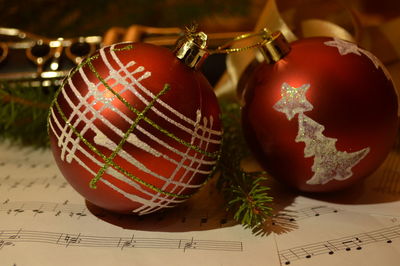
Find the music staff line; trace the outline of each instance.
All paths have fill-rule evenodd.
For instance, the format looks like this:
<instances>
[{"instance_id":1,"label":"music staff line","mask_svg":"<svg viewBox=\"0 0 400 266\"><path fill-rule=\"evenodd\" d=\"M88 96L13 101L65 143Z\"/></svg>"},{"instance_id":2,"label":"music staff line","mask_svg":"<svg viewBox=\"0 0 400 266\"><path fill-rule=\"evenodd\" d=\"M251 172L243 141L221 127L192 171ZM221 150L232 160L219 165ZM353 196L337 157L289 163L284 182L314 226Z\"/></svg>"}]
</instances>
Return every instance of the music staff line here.
<instances>
[{"instance_id":1,"label":"music staff line","mask_svg":"<svg viewBox=\"0 0 400 266\"><path fill-rule=\"evenodd\" d=\"M195 212L187 212L187 206L184 205L176 207L173 218L161 212L157 215L149 216L122 215L99 210L95 213L91 212L84 204L75 204L71 203L67 200L62 203L46 202L37 202L11 201L8 199L1 203L0 204L0 215L3 214L16 216L23 214L37 216L45 214L53 215L57 217L68 216L71 218L81 219L86 217L93 218L98 220L105 217L120 221L127 219L128 223L133 225L135 223L150 225L159 223L172 218L176 223L189 225L196 227L209 226L214 225L220 227L228 226L235 222L225 214L217 217L209 217L207 211L200 209Z\"/></svg>"},{"instance_id":2,"label":"music staff line","mask_svg":"<svg viewBox=\"0 0 400 266\"><path fill-rule=\"evenodd\" d=\"M0 177L0 189L3 188L10 190L11 189L16 189L20 188L24 189L28 189L34 186L40 186L46 189L50 187L57 187L58 189L62 189L67 187L69 186L66 180L60 178L57 174L53 174L55 175L45 177L23 178L14 178L10 175L6 175L2 177Z\"/></svg>"},{"instance_id":3,"label":"music staff line","mask_svg":"<svg viewBox=\"0 0 400 266\"><path fill-rule=\"evenodd\" d=\"M67 213L70 217L75 216L79 218L82 217L87 216L88 210L86 206L81 204L70 204L67 199L64 203L40 202L31 201L33 202L11 201L7 199L0 205L0 212L4 212L10 215L10 214L17 215L22 213L31 212L35 216L39 214L46 213L55 213L55 216L59 216L63 213Z\"/></svg>"},{"instance_id":4,"label":"music staff line","mask_svg":"<svg viewBox=\"0 0 400 266\"><path fill-rule=\"evenodd\" d=\"M284 223L293 222L313 217L317 217L323 215L334 213L338 213L339 209L327 206L315 206L313 207L309 207L291 211L285 211L285 210L280 213L277 214L272 217L273 225L278 225Z\"/></svg>"},{"instance_id":5,"label":"music staff line","mask_svg":"<svg viewBox=\"0 0 400 266\"><path fill-rule=\"evenodd\" d=\"M56 217L64 213L68 214L70 217L77 216L78 219L87 215L89 212L86 206L81 204L72 204L67 201L62 203L48 202L37 202L11 201L7 199L0 206L0 212L4 212L8 214L19 215L17 214L32 212L35 216L44 213L55 213ZM273 223L277 224L285 222L293 222L313 217L317 217L322 215L339 212L340 211L336 208L325 206L315 206L294 211L290 214L282 213L272 217ZM201 223L205 223L207 218L203 217Z\"/></svg>"},{"instance_id":6,"label":"music staff line","mask_svg":"<svg viewBox=\"0 0 400 266\"><path fill-rule=\"evenodd\" d=\"M236 252L243 252L243 243L239 241L205 240L192 238L188 239L158 238L137 237L136 235L121 237L97 236L84 235L79 233L75 234L39 231L21 230L0 230L0 250L7 247L13 247L17 245L17 243L26 243L49 244L64 247L73 247L108 248L117 248L123 250L127 248L165 249L172 249L185 251L190 250L227 251Z\"/></svg>"},{"instance_id":7,"label":"music staff line","mask_svg":"<svg viewBox=\"0 0 400 266\"><path fill-rule=\"evenodd\" d=\"M385 242L390 245L395 239L400 238L400 225L394 226L355 235L321 242L305 245L278 251L281 262L281 264L288 265L295 261L302 259L309 259L315 256L326 254L332 255L338 252L356 250L361 250L366 245L382 242Z\"/></svg>"},{"instance_id":8,"label":"music staff line","mask_svg":"<svg viewBox=\"0 0 400 266\"><path fill-rule=\"evenodd\" d=\"M25 157L27 158L21 160L15 161L10 160L4 161L0 161L0 167L6 167L4 166L11 167L18 169L24 168L25 169L36 169L40 168L43 169L47 169L53 166L53 163L51 162L34 162L29 160L29 157Z\"/></svg>"}]
</instances>

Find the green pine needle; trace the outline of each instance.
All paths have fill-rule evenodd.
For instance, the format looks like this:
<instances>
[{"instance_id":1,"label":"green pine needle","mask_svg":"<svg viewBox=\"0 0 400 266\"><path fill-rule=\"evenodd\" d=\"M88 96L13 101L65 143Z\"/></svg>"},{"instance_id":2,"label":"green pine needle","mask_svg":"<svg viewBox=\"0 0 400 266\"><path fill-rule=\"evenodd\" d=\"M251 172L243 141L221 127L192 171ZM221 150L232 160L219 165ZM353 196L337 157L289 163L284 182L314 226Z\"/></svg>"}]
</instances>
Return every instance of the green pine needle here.
<instances>
[{"instance_id":1,"label":"green pine needle","mask_svg":"<svg viewBox=\"0 0 400 266\"><path fill-rule=\"evenodd\" d=\"M40 86L32 86L28 83L20 82L0 82L0 140L8 140L15 144L30 145L37 147L44 147L48 145L48 136L46 130L46 124L48 109L57 86L44 87Z\"/></svg>"},{"instance_id":2,"label":"green pine needle","mask_svg":"<svg viewBox=\"0 0 400 266\"><path fill-rule=\"evenodd\" d=\"M267 175L265 172L246 172L241 166L241 161L246 157L250 155L242 133L240 118L240 107L238 103L230 101L221 100L222 118L224 125L224 130L222 152L218 167L220 174L218 182L218 187L223 191L227 204L228 210L233 211L235 220L240 223L246 228L250 228L255 232L259 232L267 218L271 216L272 209L269 205L273 199L268 194L269 187L264 186Z\"/></svg>"}]
</instances>

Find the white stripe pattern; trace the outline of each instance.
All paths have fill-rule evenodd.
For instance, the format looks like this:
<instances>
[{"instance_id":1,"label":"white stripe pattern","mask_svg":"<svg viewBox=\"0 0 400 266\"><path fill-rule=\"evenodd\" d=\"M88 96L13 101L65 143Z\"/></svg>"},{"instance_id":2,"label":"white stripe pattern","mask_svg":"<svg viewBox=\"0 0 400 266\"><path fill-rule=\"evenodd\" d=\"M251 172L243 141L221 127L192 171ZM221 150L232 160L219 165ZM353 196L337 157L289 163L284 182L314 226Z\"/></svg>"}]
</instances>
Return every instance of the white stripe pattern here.
<instances>
[{"instance_id":1,"label":"white stripe pattern","mask_svg":"<svg viewBox=\"0 0 400 266\"><path fill-rule=\"evenodd\" d=\"M115 178L128 184L138 190L151 197L153 193L141 189L140 185L129 178L120 173L116 170L112 168L108 168L106 173ZM103 163L99 161L92 155L81 146L78 146L77 149L80 152L90 161L95 163L99 167L103 166ZM91 176L95 176L96 172L91 169L83 162L83 158L79 158L74 152L73 158L80 166L89 172ZM56 132L53 123L53 121L56 123L58 129L61 131L62 127L59 121L55 118L56 119L50 120L49 124L53 132L55 132ZM128 199L132 199L135 195L131 193L124 192L120 189L118 192ZM171 199L173 200L168 200L169 204L176 204L182 202L186 200L181 200ZM144 203L151 206L155 204L149 200ZM99 180L107 185L111 182L106 183L104 179ZM53 118L55 116L54 112L55 111L51 110ZM60 137L55 133L56 137ZM163 197L159 199L164 199ZM137 202L141 202L136 200ZM133 210L135 212L137 211Z\"/></svg>"},{"instance_id":2,"label":"white stripe pattern","mask_svg":"<svg viewBox=\"0 0 400 266\"><path fill-rule=\"evenodd\" d=\"M154 207L152 208L149 206L146 210L141 213L145 214L157 211L157 210L168 207L169 203L170 202L164 200L163 202L159 202L159 206ZM198 109L198 119L197 119L193 137L192 136L191 144L194 144L194 142L197 136L200 136L197 134L199 127L200 129L201 111L200 113ZM180 194L184 191L185 187L181 187L182 188L178 191L175 190L180 187L175 185L171 192L175 193ZM192 171L190 178L186 181L189 185L193 179L196 175L195 176L196 171ZM179 180L181 183L189 172L187 168L186 169L184 173ZM178 166L171 176L171 178L175 176L179 169ZM204 137L203 139L199 137L200 142L198 146L202 147ZM207 126L207 118L205 117L203 118L204 126ZM188 157L187 156L182 158L181 165L183 165L184 161L188 159ZM203 132L203 136L202 137L206 134L208 134L210 138L211 133L210 132L202 131ZM165 184L162 188L163 190L172 182L170 182ZM210 121L210 126L212 129L213 120L211 116ZM192 167L194 163L194 160L191 160L189 166L190 167ZM197 164L197 169L195 170L199 171L199 169L198 169L201 165L202 164ZM207 141L205 149L207 150L209 143ZM188 154L190 150L189 147L186 152ZM200 156L204 159L204 153ZM156 196L160 195L159 194L158 192ZM197 153L194 156L196 157Z\"/></svg>"},{"instance_id":3,"label":"white stripe pattern","mask_svg":"<svg viewBox=\"0 0 400 266\"><path fill-rule=\"evenodd\" d=\"M49 124L52 132L57 139L57 144L61 149L61 159L69 163L74 160L92 176L96 177L96 172L83 162L88 160L101 167L104 165L80 145L80 140L71 129L69 125L75 128L83 122L84 127L78 131L82 136L91 129L95 134L94 143L113 152L117 148L117 144L104 134L93 122L100 121L121 138L125 134L101 113L105 110L111 111L130 124L134 123L133 119L114 106L112 101L117 98L105 88L101 92L98 87L105 87L100 80L97 84L90 81L82 67L73 75L80 75L88 90L84 96L76 86L71 78L68 81L68 87L61 87L61 95L73 112L67 115L67 121L59 121L52 107ZM138 124L135 129L171 152L178 154L181 158L179 162L156 149L137 137L134 132L128 137L127 142L158 158L157 160L163 159L176 165L171 174L166 177L152 171L130 153L122 148L118 153L118 157L127 161L143 172L149 174L155 178L164 181L160 188L163 192L171 184L174 188L167 191L180 195L187 189L199 188L202 184L191 184L192 180L199 174L204 175L210 174L212 170L200 170L202 164L211 166L217 163L215 159L206 159L204 154L200 154L200 158L197 158L198 151L193 155L189 155L192 150L189 146L186 151L182 152L163 141ZM112 45L109 49L112 58L121 69L115 71L108 59L104 48L100 50L100 59L108 69L110 75L103 80L112 88L119 86L123 88L118 92L123 98L124 94L131 93L145 105L149 105L150 101L138 92L137 87L148 96L155 98L154 94L139 82L151 77L151 72L145 70L144 66L137 66L133 71L128 70L137 64L133 60L126 65L122 64ZM209 144L220 144L221 131L213 129L213 117L207 118L202 116L200 108L196 112L196 121L190 119L161 100L157 98L154 103L162 106L175 116L184 122L188 123L190 127L185 126L164 114L153 105L149 110L181 130L191 135L190 145L195 145L198 139L198 147L207 151ZM146 196L146 198L127 192L113 184L111 178L101 178L100 181L104 184L131 201L141 203L142 206L132 211L139 214L147 214L166 207L170 207L184 200L158 192L150 191L110 166L106 171L107 175L123 182ZM79 102L76 106L68 95L67 88L78 98ZM93 107L98 103L102 104L100 108ZM137 79L133 76L138 74L142 74ZM182 168L184 173L177 177ZM80 157L75 153L79 151ZM203 132L199 136L198 131Z\"/></svg>"},{"instance_id":4,"label":"white stripe pattern","mask_svg":"<svg viewBox=\"0 0 400 266\"><path fill-rule=\"evenodd\" d=\"M121 84L131 87L133 93L144 103L147 105L150 103L134 88L136 87L140 88L146 95L154 99L155 95L150 91L140 84L132 75L126 68L124 71L124 64L120 60L116 54L114 50L114 45L110 47L110 52L114 61L121 67L122 72L132 80L132 85L121 79ZM173 114L182 120L188 123L192 126L195 126L196 122L174 109L169 105L161 100L160 98L155 101L167 109ZM190 129L178 123L164 114L155 107L151 109L158 115L167 121L190 134L193 134L193 130ZM201 126L201 130L209 132L218 137L222 135L222 131L214 130L211 128ZM101 57L109 69L112 69L111 63L107 59L104 48L100 52ZM210 142L219 144L221 140L206 139Z\"/></svg>"}]
</instances>

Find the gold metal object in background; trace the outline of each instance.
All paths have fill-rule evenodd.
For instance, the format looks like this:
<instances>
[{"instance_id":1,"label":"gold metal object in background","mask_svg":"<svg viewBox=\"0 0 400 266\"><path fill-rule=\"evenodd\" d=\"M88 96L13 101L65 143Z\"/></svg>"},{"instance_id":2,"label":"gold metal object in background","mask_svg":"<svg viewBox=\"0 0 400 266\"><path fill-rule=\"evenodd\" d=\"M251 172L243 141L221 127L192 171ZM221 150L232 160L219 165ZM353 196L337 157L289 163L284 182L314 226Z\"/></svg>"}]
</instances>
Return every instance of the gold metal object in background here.
<instances>
[{"instance_id":1,"label":"gold metal object in background","mask_svg":"<svg viewBox=\"0 0 400 266\"><path fill-rule=\"evenodd\" d=\"M67 75L71 68L80 63L83 57L88 56L101 46L102 37L98 36L94 36L66 39L62 38L52 39L11 28L0 28L0 46L1 50L0 59L0 81L17 82L29 82L29 86L47 86L58 82ZM78 46L86 47L83 52Z\"/></svg>"},{"instance_id":2,"label":"gold metal object in background","mask_svg":"<svg viewBox=\"0 0 400 266\"><path fill-rule=\"evenodd\" d=\"M197 69L200 67L208 55L207 46L207 35L203 32L186 32L184 36L178 39L176 47L174 51L175 55L186 65L192 68Z\"/></svg>"},{"instance_id":3,"label":"gold metal object in background","mask_svg":"<svg viewBox=\"0 0 400 266\"><path fill-rule=\"evenodd\" d=\"M278 61L284 57L284 56L290 52L290 46L288 42L281 32L278 31L271 34L265 29L263 30L264 34L263 37L262 35L263 40L258 47L265 59L267 63L274 63Z\"/></svg>"},{"instance_id":4,"label":"gold metal object in background","mask_svg":"<svg viewBox=\"0 0 400 266\"><path fill-rule=\"evenodd\" d=\"M13 82L29 82L29 86L48 86L54 84L59 84L64 77L69 73L70 69L77 65L86 57L102 46L124 41L145 42L163 46L171 47L176 43L178 39L183 37L184 31L178 28L157 28L138 25L133 25L127 29L119 28L112 28L106 33L104 39L100 36L93 36L73 38L62 38L52 39L11 28L0 28L0 46L1 50L0 59L0 81L8 81L9 84ZM208 54L205 45L206 41L209 47L215 48L227 42L236 36L244 34L241 32L226 32L222 33L208 33L206 38L204 33L197 36L192 35L191 47L182 58L192 67L198 68L204 60Z\"/></svg>"}]
</instances>

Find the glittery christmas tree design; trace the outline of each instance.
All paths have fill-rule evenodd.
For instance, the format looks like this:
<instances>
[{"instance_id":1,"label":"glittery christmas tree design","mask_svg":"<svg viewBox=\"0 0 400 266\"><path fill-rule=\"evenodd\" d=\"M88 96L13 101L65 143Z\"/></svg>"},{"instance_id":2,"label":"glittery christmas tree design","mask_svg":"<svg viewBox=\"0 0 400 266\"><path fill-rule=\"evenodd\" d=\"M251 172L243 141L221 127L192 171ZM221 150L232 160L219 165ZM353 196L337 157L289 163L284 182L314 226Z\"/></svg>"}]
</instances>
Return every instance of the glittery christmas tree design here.
<instances>
[{"instance_id":1,"label":"glittery christmas tree design","mask_svg":"<svg viewBox=\"0 0 400 266\"><path fill-rule=\"evenodd\" d=\"M367 155L370 149L368 147L356 152L349 153L345 151L338 151L335 146L337 139L324 136L323 132L326 128L304 114L305 111L310 111L314 108L306 98L306 93L311 84L304 84L297 88L293 87L286 83L282 83L281 94L282 98L273 106L274 109L285 114L289 121L298 113L298 132L295 142L305 142L304 157L306 158L314 156L314 162L312 168L314 174L306 183L311 185L318 184L325 184L332 180L345 180L353 175L351 169L361 160Z\"/></svg>"}]
</instances>

